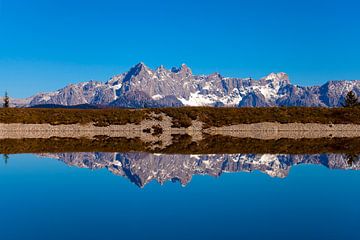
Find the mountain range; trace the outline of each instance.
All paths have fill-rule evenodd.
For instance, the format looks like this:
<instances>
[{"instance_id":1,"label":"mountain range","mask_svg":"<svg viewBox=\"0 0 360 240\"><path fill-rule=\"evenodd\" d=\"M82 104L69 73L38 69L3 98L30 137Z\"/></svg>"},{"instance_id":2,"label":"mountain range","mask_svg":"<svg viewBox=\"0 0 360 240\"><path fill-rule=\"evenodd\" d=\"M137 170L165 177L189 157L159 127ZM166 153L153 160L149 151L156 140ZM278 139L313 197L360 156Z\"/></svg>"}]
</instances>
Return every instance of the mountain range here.
<instances>
[{"instance_id":1,"label":"mountain range","mask_svg":"<svg viewBox=\"0 0 360 240\"><path fill-rule=\"evenodd\" d=\"M256 107L279 106L303 106L336 107L341 106L345 96L351 90L360 96L360 80L329 81L322 86L300 86L291 84L288 75L282 72L278 73L272 73L258 80L250 78L236 78L224 77L218 73L207 75L195 75L189 67L184 64L177 68L166 69L163 65L154 70L142 63L138 63L127 72L114 76L108 82L91 81L72 84L53 92L43 93L24 99L13 99L13 105L26 107L35 106L53 105L64 106L85 105L138 108L155 107L201 106Z\"/></svg>"},{"instance_id":2,"label":"mountain range","mask_svg":"<svg viewBox=\"0 0 360 240\"><path fill-rule=\"evenodd\" d=\"M359 156L335 154L296 155L278 154L210 154L201 155L163 154L137 153L134 152L130 153L67 153L41 154L41 156L60 160L70 166L74 166L82 168L95 169L105 168L114 174L128 179L139 187L143 187L151 181L156 181L162 184L168 181L179 182L184 186L188 184L194 175L208 175L217 177L224 173L245 172L260 171L272 177L284 178L288 176L291 167L295 165L304 164L321 165L331 169L356 170L360 170L360 165Z\"/></svg>"}]
</instances>

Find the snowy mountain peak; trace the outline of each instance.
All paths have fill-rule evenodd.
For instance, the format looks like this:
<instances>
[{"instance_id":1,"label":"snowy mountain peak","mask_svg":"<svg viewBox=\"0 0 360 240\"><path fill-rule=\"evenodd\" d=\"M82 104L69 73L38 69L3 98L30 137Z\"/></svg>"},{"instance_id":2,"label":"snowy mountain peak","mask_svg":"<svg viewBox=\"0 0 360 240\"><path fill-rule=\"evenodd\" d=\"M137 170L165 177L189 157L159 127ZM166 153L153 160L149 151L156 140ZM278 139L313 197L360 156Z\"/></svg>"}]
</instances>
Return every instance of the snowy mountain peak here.
<instances>
[{"instance_id":1,"label":"snowy mountain peak","mask_svg":"<svg viewBox=\"0 0 360 240\"><path fill-rule=\"evenodd\" d=\"M271 73L262 79L268 82L272 82L278 85L284 86L290 84L290 82L289 78L287 74L283 72L279 72L281 73Z\"/></svg>"},{"instance_id":2,"label":"snowy mountain peak","mask_svg":"<svg viewBox=\"0 0 360 240\"><path fill-rule=\"evenodd\" d=\"M29 106L44 104L77 105L82 104L105 105L127 107L139 107L194 106L216 106L249 107L254 106L258 107L271 106L316 106L327 107L340 106L347 92L352 90L360 97L360 81L332 81L321 86L305 87L290 84L289 78L286 73L272 73L258 80L254 79L224 77L217 73L209 75L193 75L191 70L187 65L183 64L178 68L167 69L162 65L155 70L150 69L144 63L140 62L124 73L115 76L105 83L93 81L69 85L64 88L54 92L38 94L31 98Z\"/></svg>"}]
</instances>

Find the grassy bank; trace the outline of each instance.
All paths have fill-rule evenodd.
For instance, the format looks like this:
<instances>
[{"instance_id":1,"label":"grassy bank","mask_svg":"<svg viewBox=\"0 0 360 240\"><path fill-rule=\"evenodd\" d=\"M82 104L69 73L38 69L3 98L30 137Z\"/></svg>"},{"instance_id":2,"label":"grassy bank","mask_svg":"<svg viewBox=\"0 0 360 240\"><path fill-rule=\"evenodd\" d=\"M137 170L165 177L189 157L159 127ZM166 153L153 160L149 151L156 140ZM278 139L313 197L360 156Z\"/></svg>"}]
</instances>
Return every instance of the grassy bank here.
<instances>
[{"instance_id":1,"label":"grassy bank","mask_svg":"<svg viewBox=\"0 0 360 240\"><path fill-rule=\"evenodd\" d=\"M150 112L163 113L173 118L173 123L174 127L187 127L191 125L191 121L197 119L205 123L206 127L214 126L218 127L228 125L250 123L268 122L291 123L295 122L300 123L347 124L351 123L356 124L360 124L360 108L310 108L306 107L256 108L223 108L201 107L184 107L180 108L144 109L135 110L127 109L104 109L90 110L68 109L40 109L18 108L0 108L0 123L15 123L36 124L47 123L55 125L62 124L79 124L93 123L98 126L107 126L112 124L116 125L130 123L138 124L143 120L149 118Z\"/></svg>"},{"instance_id":2,"label":"grassy bank","mask_svg":"<svg viewBox=\"0 0 360 240\"><path fill-rule=\"evenodd\" d=\"M139 110L135 111L131 110L114 110L108 109L90 110L68 109L42 109L20 108L2 108L0 111L0 123L13 123L36 124L41 124L48 123L53 125L66 124L75 124L79 123L82 124L93 123L98 126L106 126L111 124L120 125L128 123L133 123L137 124L146 118L146 112Z\"/></svg>"}]
</instances>

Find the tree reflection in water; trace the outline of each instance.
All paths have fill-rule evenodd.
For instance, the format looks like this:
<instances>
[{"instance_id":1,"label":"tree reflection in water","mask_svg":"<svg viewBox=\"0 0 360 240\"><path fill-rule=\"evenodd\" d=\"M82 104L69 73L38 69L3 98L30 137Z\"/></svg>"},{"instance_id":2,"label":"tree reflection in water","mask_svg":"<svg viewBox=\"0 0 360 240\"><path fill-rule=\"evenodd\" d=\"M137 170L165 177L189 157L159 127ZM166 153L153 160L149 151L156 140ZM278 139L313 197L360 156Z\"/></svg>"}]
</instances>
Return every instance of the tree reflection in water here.
<instances>
[{"instance_id":1,"label":"tree reflection in water","mask_svg":"<svg viewBox=\"0 0 360 240\"><path fill-rule=\"evenodd\" d=\"M7 164L9 159L9 155L7 154L3 154L3 157L5 165Z\"/></svg>"}]
</instances>

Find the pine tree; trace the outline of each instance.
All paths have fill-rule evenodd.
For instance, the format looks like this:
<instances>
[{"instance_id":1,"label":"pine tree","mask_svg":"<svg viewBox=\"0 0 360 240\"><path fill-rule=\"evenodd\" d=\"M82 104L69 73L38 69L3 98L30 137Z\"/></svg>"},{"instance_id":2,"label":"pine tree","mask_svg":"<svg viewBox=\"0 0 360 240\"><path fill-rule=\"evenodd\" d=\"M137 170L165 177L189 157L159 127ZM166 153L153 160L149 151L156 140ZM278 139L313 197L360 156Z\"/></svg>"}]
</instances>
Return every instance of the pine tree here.
<instances>
[{"instance_id":1,"label":"pine tree","mask_svg":"<svg viewBox=\"0 0 360 240\"><path fill-rule=\"evenodd\" d=\"M10 102L9 97L7 92L5 92L4 100L3 107L5 108L9 108Z\"/></svg>"},{"instance_id":2,"label":"pine tree","mask_svg":"<svg viewBox=\"0 0 360 240\"><path fill-rule=\"evenodd\" d=\"M345 107L353 107L358 106L360 105L358 99L356 95L353 91L352 91L348 92L348 93L345 98L345 103L341 105L343 105Z\"/></svg>"}]
</instances>

